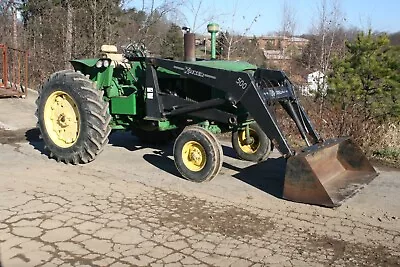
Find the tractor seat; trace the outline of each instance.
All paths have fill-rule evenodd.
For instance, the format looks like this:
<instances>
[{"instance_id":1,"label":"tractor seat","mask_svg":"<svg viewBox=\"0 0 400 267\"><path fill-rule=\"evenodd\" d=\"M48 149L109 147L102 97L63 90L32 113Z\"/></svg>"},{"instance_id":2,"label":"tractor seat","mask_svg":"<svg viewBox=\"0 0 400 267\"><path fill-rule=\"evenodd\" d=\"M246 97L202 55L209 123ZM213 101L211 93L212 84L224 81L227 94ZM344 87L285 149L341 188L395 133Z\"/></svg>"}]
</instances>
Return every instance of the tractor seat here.
<instances>
[{"instance_id":1,"label":"tractor seat","mask_svg":"<svg viewBox=\"0 0 400 267\"><path fill-rule=\"evenodd\" d=\"M111 59L113 61L119 62L120 63L124 62L124 59L123 54L118 53L118 50L116 46L114 45L102 45L101 48L101 56L104 57Z\"/></svg>"}]
</instances>

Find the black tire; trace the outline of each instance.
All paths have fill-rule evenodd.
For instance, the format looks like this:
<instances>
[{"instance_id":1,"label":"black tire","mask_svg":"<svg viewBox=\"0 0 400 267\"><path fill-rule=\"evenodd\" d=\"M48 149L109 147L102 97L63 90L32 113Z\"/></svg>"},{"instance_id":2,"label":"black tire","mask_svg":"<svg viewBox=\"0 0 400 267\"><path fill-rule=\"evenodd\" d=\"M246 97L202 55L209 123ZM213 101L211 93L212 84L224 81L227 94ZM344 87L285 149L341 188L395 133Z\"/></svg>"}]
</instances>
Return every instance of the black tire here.
<instances>
[{"instance_id":1,"label":"black tire","mask_svg":"<svg viewBox=\"0 0 400 267\"><path fill-rule=\"evenodd\" d=\"M201 182L208 181L214 178L218 174L222 167L223 159L223 152L220 143L214 135L206 130L198 126L191 126L184 129L184 130L177 138L174 144L173 152L175 165L177 169L184 178L191 181L200 183ZM183 151L186 144L190 144L192 143L197 144L201 146L203 153L204 162L198 166L198 170L195 170L185 162L184 158L185 152Z\"/></svg>"},{"instance_id":2,"label":"black tire","mask_svg":"<svg viewBox=\"0 0 400 267\"><path fill-rule=\"evenodd\" d=\"M253 123L249 125L250 129L250 135L254 141L250 145L246 145L244 142L245 130L237 130L232 132L232 144L233 148L237 154L240 159L253 162L258 162L266 160L269 156L272 150L272 145L271 141L268 137L262 130L257 123Z\"/></svg>"},{"instance_id":3,"label":"black tire","mask_svg":"<svg viewBox=\"0 0 400 267\"><path fill-rule=\"evenodd\" d=\"M39 95L36 101L37 108L36 115L38 119L37 127L39 128L45 144L45 149L50 152L50 157L63 162L72 164L87 163L93 160L103 149L108 142L108 137L111 131L109 124L111 117L108 111L108 103L103 100L103 91L96 89L94 83L82 74L71 70L65 70L52 74L50 77L39 90ZM45 109L49 108L46 104L51 105L51 101L54 94L65 94L72 100L73 106L77 111L78 116L75 123L79 126L75 141L70 144L66 147L61 146L55 142L54 134L55 130L50 127L45 121Z\"/></svg>"},{"instance_id":4,"label":"black tire","mask_svg":"<svg viewBox=\"0 0 400 267\"><path fill-rule=\"evenodd\" d=\"M135 128L133 129L132 130L132 134L136 136L141 142L149 144L153 144L157 145L166 144L172 141L173 140L180 134L181 130L177 129L168 130L166 131L150 130L146 130L139 128Z\"/></svg>"}]
</instances>

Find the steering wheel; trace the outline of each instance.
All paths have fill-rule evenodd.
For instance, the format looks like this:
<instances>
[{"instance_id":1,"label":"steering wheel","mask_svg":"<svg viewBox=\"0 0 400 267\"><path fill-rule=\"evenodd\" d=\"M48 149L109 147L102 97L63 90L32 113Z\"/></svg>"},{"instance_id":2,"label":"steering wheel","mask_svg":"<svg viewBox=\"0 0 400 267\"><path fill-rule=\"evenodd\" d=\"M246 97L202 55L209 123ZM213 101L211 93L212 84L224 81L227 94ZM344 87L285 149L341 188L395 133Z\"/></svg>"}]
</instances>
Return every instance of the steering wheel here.
<instances>
[{"instance_id":1,"label":"steering wheel","mask_svg":"<svg viewBox=\"0 0 400 267\"><path fill-rule=\"evenodd\" d=\"M139 57L146 57L147 55L147 50L144 44L142 43L138 43L134 42L129 44L123 49L123 53L124 55L128 60Z\"/></svg>"}]
</instances>

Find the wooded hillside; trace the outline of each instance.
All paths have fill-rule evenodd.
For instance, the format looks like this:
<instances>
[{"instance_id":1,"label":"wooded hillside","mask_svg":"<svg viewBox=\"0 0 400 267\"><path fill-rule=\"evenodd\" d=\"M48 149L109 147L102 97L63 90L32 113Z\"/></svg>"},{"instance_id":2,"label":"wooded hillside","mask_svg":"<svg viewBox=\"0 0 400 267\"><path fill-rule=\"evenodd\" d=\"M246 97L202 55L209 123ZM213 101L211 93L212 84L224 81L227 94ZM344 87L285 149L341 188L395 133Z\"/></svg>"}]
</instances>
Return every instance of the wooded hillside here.
<instances>
[{"instance_id":1,"label":"wooded hillside","mask_svg":"<svg viewBox=\"0 0 400 267\"><path fill-rule=\"evenodd\" d=\"M399 125L400 115L399 32L388 35L372 31L362 34L359 29L345 27L342 22L346 19L337 1L321 0L318 13L315 14L316 22L306 35L297 36L307 40L307 45L300 49L294 45L278 46L279 56L284 60L272 60L268 58L266 51L271 49L271 44L260 45L259 36L248 36L251 25L243 32L238 32L226 25L221 25L221 31L218 36L217 50L219 59L238 60L245 60L263 67L284 69L296 84L304 86L306 74L319 70L324 75L317 91L312 97L304 98L307 108L325 136L334 136L346 134L355 136L361 145L372 153L385 154L388 148L394 147L394 155L400 156L400 129ZM180 25L183 6L189 3L191 12L197 16L205 7L201 0L184 1L166 0L157 5L155 0L141 1L141 8L135 8L120 0L0 0L0 43L4 43L12 47L29 51L29 76L31 88L38 86L55 71L71 67L69 63L69 59L96 57L102 44L115 44L119 48L132 42L144 43L152 55L167 57L182 58L183 36ZM273 34L281 40L293 40L297 19L295 10L285 1L282 10L281 28ZM389 143L376 136L391 136ZM200 49L201 57L208 52ZM257 21L259 15L255 14L253 22ZM217 15L212 20L218 22Z\"/></svg>"}]
</instances>

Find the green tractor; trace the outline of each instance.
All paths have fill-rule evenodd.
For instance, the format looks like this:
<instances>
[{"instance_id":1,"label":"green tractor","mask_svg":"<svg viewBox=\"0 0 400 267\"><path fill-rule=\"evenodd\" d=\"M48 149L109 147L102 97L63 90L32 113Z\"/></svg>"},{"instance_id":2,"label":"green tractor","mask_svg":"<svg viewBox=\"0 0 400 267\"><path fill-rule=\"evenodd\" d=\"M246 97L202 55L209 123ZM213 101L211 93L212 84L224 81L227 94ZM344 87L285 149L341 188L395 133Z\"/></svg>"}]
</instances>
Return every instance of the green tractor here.
<instances>
[{"instance_id":1,"label":"green tractor","mask_svg":"<svg viewBox=\"0 0 400 267\"><path fill-rule=\"evenodd\" d=\"M71 60L74 70L65 70L54 73L40 88L37 106L38 127L50 156L65 163L78 164L90 162L105 148L111 130L129 130L145 143L162 143L174 140L173 155L176 167L181 175L190 181L199 182L210 180L219 173L223 162L222 147L214 134L232 132L232 146L240 159L255 162L265 161L275 146L287 161L283 197L290 200L332 207L338 205L360 187L372 180L377 174L371 165L351 138L342 138L324 141L317 133L296 96L293 84L282 71L259 68L246 62L215 60L215 38L217 24L209 24L212 41L212 60L196 60L194 56L194 38L192 33L185 33L185 60L181 61L147 56L144 46L129 44L120 55L115 46L102 45L102 56L94 59ZM298 152L291 148L278 124L274 111L274 105L281 105L294 121L308 146Z\"/></svg>"}]
</instances>

